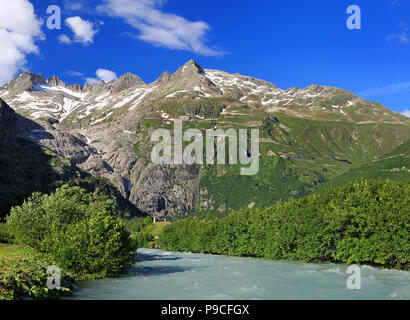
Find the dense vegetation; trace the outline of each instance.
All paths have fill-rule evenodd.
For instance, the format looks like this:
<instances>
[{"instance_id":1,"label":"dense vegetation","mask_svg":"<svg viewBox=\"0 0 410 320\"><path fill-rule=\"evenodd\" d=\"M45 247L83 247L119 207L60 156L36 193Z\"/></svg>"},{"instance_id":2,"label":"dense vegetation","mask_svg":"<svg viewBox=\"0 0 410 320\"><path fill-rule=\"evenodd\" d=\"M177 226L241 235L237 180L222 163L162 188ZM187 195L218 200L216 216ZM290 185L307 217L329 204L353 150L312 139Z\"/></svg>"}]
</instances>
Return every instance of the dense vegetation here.
<instances>
[{"instance_id":1,"label":"dense vegetation","mask_svg":"<svg viewBox=\"0 0 410 320\"><path fill-rule=\"evenodd\" d=\"M27 246L5 245L0 243L0 299L15 300L24 296L36 299L56 299L63 295L68 295L71 290L72 279L63 269L61 276L61 289L49 290L45 285L50 276L47 272L47 267L53 264L49 257L37 253L31 248Z\"/></svg>"},{"instance_id":2,"label":"dense vegetation","mask_svg":"<svg viewBox=\"0 0 410 320\"><path fill-rule=\"evenodd\" d=\"M135 247L140 248L156 248L157 244L156 242L160 233L166 226L170 224L169 222L159 222L153 223L152 218L150 217L140 218L142 217L136 217L132 219L123 220L125 225L127 229L130 233Z\"/></svg>"},{"instance_id":3,"label":"dense vegetation","mask_svg":"<svg viewBox=\"0 0 410 320\"><path fill-rule=\"evenodd\" d=\"M127 270L132 264L132 258L136 248L124 224L117 216L115 205L106 195L97 192L88 193L85 189L64 185L51 195L35 193L20 206L13 207L7 220L7 224L0 224L0 242L14 244L0 247L0 253L9 251L9 249L20 248L16 254L0 254L0 299L15 299L25 295L34 298L56 298L69 289L53 290L48 290L46 286L47 275L47 267L51 265L58 265L64 276L74 280L102 278L116 276Z\"/></svg>"},{"instance_id":4,"label":"dense vegetation","mask_svg":"<svg viewBox=\"0 0 410 320\"><path fill-rule=\"evenodd\" d=\"M141 218L137 217L130 220L125 221L126 226L131 235L132 240L134 241L134 245L138 248L148 248L153 246L154 237L151 233L151 226L153 225L151 217Z\"/></svg>"},{"instance_id":5,"label":"dense vegetation","mask_svg":"<svg viewBox=\"0 0 410 320\"><path fill-rule=\"evenodd\" d=\"M197 220L190 218L176 222L164 229L159 240L161 248L174 251L188 251L200 253L209 253L259 257L274 259L299 260L307 262L315 262L326 261L348 263L366 263L401 269L410 269L410 202L410 184L383 180L360 180L339 188L328 189L322 195L312 195L299 199L295 199L285 202L279 202L272 206L264 209L244 209L219 220Z\"/></svg>"},{"instance_id":6,"label":"dense vegetation","mask_svg":"<svg viewBox=\"0 0 410 320\"><path fill-rule=\"evenodd\" d=\"M115 215L115 208L113 203L104 195L96 193L88 193L82 188L64 186L51 195L33 194L23 205L12 208L10 215L7 219L8 231L17 244L29 245L37 251L48 254L58 267L71 271L75 279L110 277L117 275L130 267L134 249L125 226Z\"/></svg>"},{"instance_id":7,"label":"dense vegetation","mask_svg":"<svg viewBox=\"0 0 410 320\"><path fill-rule=\"evenodd\" d=\"M8 228L6 224L4 223L0 223L0 243L6 244L11 242L11 237L8 231Z\"/></svg>"}]
</instances>

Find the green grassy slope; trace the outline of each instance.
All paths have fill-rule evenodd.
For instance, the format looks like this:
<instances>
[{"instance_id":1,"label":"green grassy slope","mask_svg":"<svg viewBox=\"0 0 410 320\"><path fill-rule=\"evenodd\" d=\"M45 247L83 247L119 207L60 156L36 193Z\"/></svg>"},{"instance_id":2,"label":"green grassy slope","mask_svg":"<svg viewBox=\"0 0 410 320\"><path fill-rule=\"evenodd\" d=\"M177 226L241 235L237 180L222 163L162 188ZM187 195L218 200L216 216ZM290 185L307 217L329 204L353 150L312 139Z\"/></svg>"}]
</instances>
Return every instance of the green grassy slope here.
<instances>
[{"instance_id":1,"label":"green grassy slope","mask_svg":"<svg viewBox=\"0 0 410 320\"><path fill-rule=\"evenodd\" d=\"M301 197L312 192L319 186L355 168L360 167L397 147L410 138L410 125L405 123L365 123L361 124L345 121L310 120L293 117L279 112L275 118L263 110L243 105L227 106L226 111L218 115L205 113L205 119L199 119L191 114L191 122L184 122L184 131L190 128L200 129L205 136L205 129L220 128L225 130L229 128L240 129L260 129L260 169L256 176L240 176L240 165L201 165L200 195L196 206L199 211L223 215L232 210L236 210L246 207L266 207L280 199L288 199L292 197ZM173 130L173 122L165 120L154 114L152 118L143 120L139 125L136 136L135 150L138 156L149 161L152 148L149 137L153 130L159 128ZM173 117L172 110L167 110Z\"/></svg>"},{"instance_id":2,"label":"green grassy slope","mask_svg":"<svg viewBox=\"0 0 410 320\"><path fill-rule=\"evenodd\" d=\"M386 178L397 181L410 182L410 140L409 140L394 150L362 166L353 169L331 180L321 187L336 186L341 186L348 182L362 178Z\"/></svg>"}]
</instances>

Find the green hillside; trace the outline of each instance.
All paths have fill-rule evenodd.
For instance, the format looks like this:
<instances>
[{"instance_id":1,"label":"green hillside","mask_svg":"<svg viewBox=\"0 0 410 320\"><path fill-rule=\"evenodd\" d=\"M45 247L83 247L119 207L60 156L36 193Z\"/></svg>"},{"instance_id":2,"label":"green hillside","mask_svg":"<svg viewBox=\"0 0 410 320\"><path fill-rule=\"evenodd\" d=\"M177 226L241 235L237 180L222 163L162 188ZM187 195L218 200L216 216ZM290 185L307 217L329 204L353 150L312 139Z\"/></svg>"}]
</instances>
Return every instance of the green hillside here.
<instances>
[{"instance_id":1,"label":"green hillside","mask_svg":"<svg viewBox=\"0 0 410 320\"><path fill-rule=\"evenodd\" d=\"M410 140L409 140L392 151L362 166L353 169L331 180L323 186L340 186L345 184L349 181L356 180L362 178L382 178L405 182L410 182Z\"/></svg>"},{"instance_id":2,"label":"green hillside","mask_svg":"<svg viewBox=\"0 0 410 320\"><path fill-rule=\"evenodd\" d=\"M260 129L260 163L258 175L250 176L240 176L241 164L233 165L202 165L200 172L200 195L197 200L195 214L204 213L224 215L233 210L249 207L266 207L279 200L305 196L313 191L319 186L326 183L343 174L372 161L408 140L410 136L410 125L403 123L384 123L380 122L359 124L347 121L308 120L290 116L279 112L274 116L260 109L223 102L224 111L216 115L214 106L221 106L221 100L210 103L209 98L202 108L198 101L196 105L200 111L210 107L213 112L201 112L202 119L197 118L195 113L191 113L191 120L184 123L183 130L194 128L201 130L205 136L205 130L214 128L227 129ZM173 130L173 122L162 119L154 112L151 117L140 122L136 135L137 139L134 149L138 156L146 159L148 164L153 145L149 141L149 137L154 129L161 128ZM179 111L174 115L171 108L166 108L171 117L177 118ZM384 176L375 174L371 177ZM164 170L172 170L165 167Z\"/></svg>"}]
</instances>

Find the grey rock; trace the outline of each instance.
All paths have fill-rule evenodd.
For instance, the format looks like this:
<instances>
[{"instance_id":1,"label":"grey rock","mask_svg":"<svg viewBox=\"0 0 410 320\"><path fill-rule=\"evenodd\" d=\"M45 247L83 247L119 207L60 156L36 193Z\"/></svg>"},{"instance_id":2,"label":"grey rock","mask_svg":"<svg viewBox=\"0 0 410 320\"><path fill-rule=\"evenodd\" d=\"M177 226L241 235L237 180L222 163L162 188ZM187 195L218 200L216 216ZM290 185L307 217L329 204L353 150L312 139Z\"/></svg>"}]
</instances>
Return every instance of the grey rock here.
<instances>
[{"instance_id":1,"label":"grey rock","mask_svg":"<svg viewBox=\"0 0 410 320\"><path fill-rule=\"evenodd\" d=\"M46 84L53 87L59 86L64 87L66 86L64 82L59 78L55 75L50 78L46 80Z\"/></svg>"},{"instance_id":2,"label":"grey rock","mask_svg":"<svg viewBox=\"0 0 410 320\"><path fill-rule=\"evenodd\" d=\"M26 91L31 91L33 90L35 85L42 85L46 84L44 77L41 73L37 74L29 72L24 72L18 76L10 82L3 87L4 90L7 90L12 93L20 93Z\"/></svg>"},{"instance_id":3,"label":"grey rock","mask_svg":"<svg viewBox=\"0 0 410 320\"><path fill-rule=\"evenodd\" d=\"M131 73L126 73L116 80L111 84L108 86L112 92L119 92L136 86L138 87L142 87L147 84L139 77L138 76Z\"/></svg>"},{"instance_id":4,"label":"grey rock","mask_svg":"<svg viewBox=\"0 0 410 320\"><path fill-rule=\"evenodd\" d=\"M167 71L166 71L153 83L157 85L158 85L169 80L171 78L171 74Z\"/></svg>"},{"instance_id":5,"label":"grey rock","mask_svg":"<svg viewBox=\"0 0 410 320\"><path fill-rule=\"evenodd\" d=\"M199 195L199 166L160 167L150 163L145 167L141 162L137 162L132 179L133 187L130 194L130 201L143 211L155 216L178 216L185 215L187 211L195 209L195 202Z\"/></svg>"},{"instance_id":6,"label":"grey rock","mask_svg":"<svg viewBox=\"0 0 410 320\"><path fill-rule=\"evenodd\" d=\"M69 85L68 84L67 89L69 89L75 92L82 92L82 88L80 84L76 83L78 84Z\"/></svg>"}]
</instances>

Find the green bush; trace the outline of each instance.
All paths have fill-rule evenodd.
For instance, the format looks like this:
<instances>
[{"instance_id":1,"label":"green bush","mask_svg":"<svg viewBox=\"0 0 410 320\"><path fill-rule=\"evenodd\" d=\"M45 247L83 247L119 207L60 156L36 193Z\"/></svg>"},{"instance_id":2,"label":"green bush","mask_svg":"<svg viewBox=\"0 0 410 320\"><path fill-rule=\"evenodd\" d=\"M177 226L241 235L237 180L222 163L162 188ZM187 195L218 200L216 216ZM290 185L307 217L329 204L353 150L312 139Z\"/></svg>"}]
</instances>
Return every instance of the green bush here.
<instances>
[{"instance_id":1,"label":"green bush","mask_svg":"<svg viewBox=\"0 0 410 320\"><path fill-rule=\"evenodd\" d=\"M329 189L320 195L313 195L300 199L277 203L271 207L263 209L247 209L236 212L221 220L207 221L187 219L175 223L165 228L160 236L159 243L162 248L170 250L262 257L274 259L299 260L307 262L329 261L333 262L373 264L401 269L410 269L410 237L409 233L410 223L410 185L386 180L360 180L339 188Z\"/></svg>"},{"instance_id":2,"label":"green bush","mask_svg":"<svg viewBox=\"0 0 410 320\"><path fill-rule=\"evenodd\" d=\"M43 241L49 234L52 229L59 229L62 233L70 225L87 218L94 212L101 211L114 215L115 211L112 201L108 200L106 196L96 193L88 193L83 189L79 187L70 187L66 185L49 195L43 195L39 193L35 193L27 200L21 206L13 207L7 220L9 231L15 238L16 243L29 245L36 249L41 249L41 245Z\"/></svg>"},{"instance_id":3,"label":"green bush","mask_svg":"<svg viewBox=\"0 0 410 320\"><path fill-rule=\"evenodd\" d=\"M52 263L45 257L37 254L29 250L24 250L24 252L10 255L6 257L0 258L0 300L16 300L24 297L28 297L36 299L57 299L64 295L68 295L71 291L71 287L72 279L62 271L61 278L61 284L63 286L59 289L49 290L46 285L47 279L51 276L47 273L47 269Z\"/></svg>"},{"instance_id":4,"label":"green bush","mask_svg":"<svg viewBox=\"0 0 410 320\"><path fill-rule=\"evenodd\" d=\"M135 247L140 248L147 248L151 247L154 241L154 237L151 233L151 230L154 225L151 217L148 216L144 218L134 218L126 222L127 228L132 235L132 239Z\"/></svg>"},{"instance_id":5,"label":"green bush","mask_svg":"<svg viewBox=\"0 0 410 320\"><path fill-rule=\"evenodd\" d=\"M124 221L124 222L126 225L128 231L132 233L137 233L141 231L146 227L152 224L152 218L148 216L144 218L138 217L133 218L133 219Z\"/></svg>"},{"instance_id":6,"label":"green bush","mask_svg":"<svg viewBox=\"0 0 410 320\"><path fill-rule=\"evenodd\" d=\"M154 239L154 236L151 234L147 232L139 232L137 233L132 235L132 238L134 242L134 245L138 248L150 248L153 243Z\"/></svg>"},{"instance_id":7,"label":"green bush","mask_svg":"<svg viewBox=\"0 0 410 320\"><path fill-rule=\"evenodd\" d=\"M133 245L125 226L115 215L115 208L113 202L108 200L106 196L95 193L88 193L80 187L63 186L50 195L35 194L20 206L12 208L10 215L7 220L8 228L16 243L28 245L39 251L50 255L57 265L73 272L76 279L104 277L117 275L129 268L131 259L133 255Z\"/></svg>"},{"instance_id":8,"label":"green bush","mask_svg":"<svg viewBox=\"0 0 410 320\"><path fill-rule=\"evenodd\" d=\"M61 268L69 270L75 274L77 279L104 278L118 275L130 268L132 264L131 259L133 257L134 247L130 239L130 235L121 221L114 217L103 212L94 212L89 219L85 219L77 223L70 225L64 233L57 231L45 240L44 250L51 253L57 265Z\"/></svg>"},{"instance_id":9,"label":"green bush","mask_svg":"<svg viewBox=\"0 0 410 320\"><path fill-rule=\"evenodd\" d=\"M7 224L3 223L0 223L0 243L11 243L12 241L12 239L8 231L8 229Z\"/></svg>"}]
</instances>

